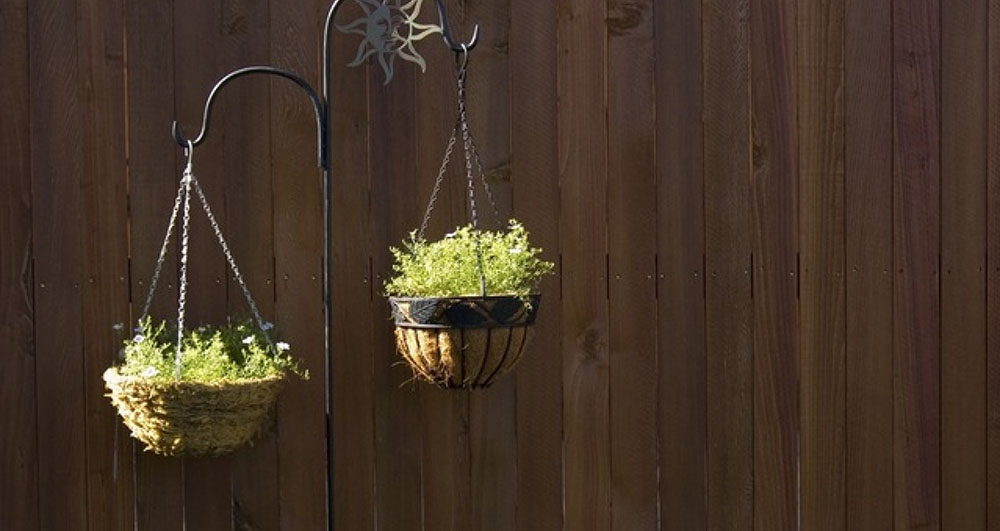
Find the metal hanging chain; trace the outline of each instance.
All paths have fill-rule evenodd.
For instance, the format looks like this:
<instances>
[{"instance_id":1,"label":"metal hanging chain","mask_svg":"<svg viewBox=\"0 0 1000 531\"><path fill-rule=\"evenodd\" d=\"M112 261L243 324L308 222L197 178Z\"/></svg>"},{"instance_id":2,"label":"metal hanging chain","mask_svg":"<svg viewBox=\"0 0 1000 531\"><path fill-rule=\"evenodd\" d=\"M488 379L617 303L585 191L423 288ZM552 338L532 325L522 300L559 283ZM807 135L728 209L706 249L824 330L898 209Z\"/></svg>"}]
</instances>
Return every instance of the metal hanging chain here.
<instances>
[{"instance_id":1,"label":"metal hanging chain","mask_svg":"<svg viewBox=\"0 0 1000 531\"><path fill-rule=\"evenodd\" d=\"M500 214L491 189L486 179L486 177L474 138L470 129L469 134L469 138L471 146L471 150L478 174L479 174L481 183L486 193L488 199L490 203L495 220L502 225L504 224L504 220L501 219Z\"/></svg>"},{"instance_id":2,"label":"metal hanging chain","mask_svg":"<svg viewBox=\"0 0 1000 531\"><path fill-rule=\"evenodd\" d=\"M184 178L182 178L179 185L167 228L159 253L151 280L150 285L139 320L141 322L148 316L151 306L154 294L159 280L174 228L184 195Z\"/></svg>"},{"instance_id":3,"label":"metal hanging chain","mask_svg":"<svg viewBox=\"0 0 1000 531\"><path fill-rule=\"evenodd\" d=\"M475 192L475 183L472 162L473 162L470 132L467 117L466 94L467 65L468 61L468 50L463 43L462 61L459 67L457 76L458 88L459 118L462 134L466 171L468 193L473 230L478 270L480 279L480 290L482 298L487 296L486 283L479 229Z\"/></svg>"},{"instance_id":4,"label":"metal hanging chain","mask_svg":"<svg viewBox=\"0 0 1000 531\"><path fill-rule=\"evenodd\" d=\"M184 173L182 181L183 198L183 218L181 232L181 260L179 286L177 334L177 348L175 356L175 378L180 379L181 374L182 354L187 288L187 266L189 251L190 196L191 184L193 177L191 171L191 164L190 159Z\"/></svg>"},{"instance_id":5,"label":"metal hanging chain","mask_svg":"<svg viewBox=\"0 0 1000 531\"><path fill-rule=\"evenodd\" d=\"M417 234L417 240L422 239L430 219L431 214L434 209L438 194L450 160L456 140L456 136L459 129L459 122L457 121L452 130L439 171L436 178L429 201L424 213L420 227Z\"/></svg>"},{"instance_id":6,"label":"metal hanging chain","mask_svg":"<svg viewBox=\"0 0 1000 531\"><path fill-rule=\"evenodd\" d=\"M208 219L219 244L224 253L230 268L251 310L259 329L262 331L273 351L274 345L264 321L244 279L233 257L230 249L223 235L220 227L209 205L205 195L197 179L191 174L191 183L197 196Z\"/></svg>"}]
</instances>

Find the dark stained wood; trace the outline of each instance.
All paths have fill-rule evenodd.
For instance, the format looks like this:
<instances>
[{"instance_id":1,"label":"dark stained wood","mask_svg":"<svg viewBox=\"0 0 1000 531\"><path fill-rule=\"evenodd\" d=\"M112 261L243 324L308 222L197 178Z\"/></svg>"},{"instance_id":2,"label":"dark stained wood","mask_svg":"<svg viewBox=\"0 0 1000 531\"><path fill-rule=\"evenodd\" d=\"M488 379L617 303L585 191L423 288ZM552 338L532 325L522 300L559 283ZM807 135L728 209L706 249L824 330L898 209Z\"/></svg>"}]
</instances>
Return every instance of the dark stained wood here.
<instances>
[{"instance_id":1,"label":"dark stained wood","mask_svg":"<svg viewBox=\"0 0 1000 531\"><path fill-rule=\"evenodd\" d=\"M141 312L180 176L175 166L176 147L169 139L169 124L174 118L174 76L173 3L127 3L128 110L128 134L131 283L133 321L126 323L125 334L129 333ZM135 507L137 528L143 530L176 530L183 526L183 487L180 461L142 452L142 443L135 443ZM170 294L176 292L176 251L170 252L160 280L159 291L151 312L154 318L166 318L176 313L176 300Z\"/></svg>"},{"instance_id":2,"label":"dark stained wood","mask_svg":"<svg viewBox=\"0 0 1000 531\"><path fill-rule=\"evenodd\" d=\"M793 529L797 526L798 438L799 415L797 378L798 370L797 244L797 186L798 168L796 77L796 12L794 2L751 0L751 66L752 208L754 332L753 424L754 428L754 525L756 529Z\"/></svg>"},{"instance_id":3,"label":"dark stained wood","mask_svg":"<svg viewBox=\"0 0 1000 531\"><path fill-rule=\"evenodd\" d=\"M945 529L985 529L987 513L986 494L986 370L986 287L987 127L988 4L986 0L944 1L940 8L941 20L941 176L940 222L941 232L941 487L941 527Z\"/></svg>"},{"instance_id":4,"label":"dark stained wood","mask_svg":"<svg viewBox=\"0 0 1000 531\"><path fill-rule=\"evenodd\" d=\"M79 136L85 133L82 124L85 105L84 84L89 72L80 70L76 18L65 14L66 5L62 2L40 1L28 5L30 74L29 78L31 127L29 138L31 154L32 256L34 267L35 351L36 359L37 463L40 527L44 529L85 529L87 525L86 422L82 320L81 274L83 261L81 187L84 183L84 155Z\"/></svg>"},{"instance_id":5,"label":"dark stained wood","mask_svg":"<svg viewBox=\"0 0 1000 531\"><path fill-rule=\"evenodd\" d=\"M681 2L654 3L656 56L656 144L659 289L657 293L659 389L659 467L660 529L703 530L707 527L705 317L703 134L702 117L702 1L686 0Z\"/></svg>"},{"instance_id":6,"label":"dark stained wood","mask_svg":"<svg viewBox=\"0 0 1000 531\"><path fill-rule=\"evenodd\" d=\"M387 301L382 295L382 286L391 269L389 246L398 246L414 226L422 212L415 181L412 177L412 166L415 156L414 75L413 64L398 64L391 85L384 85L382 68L369 67L369 108L371 124L369 131L369 156L371 201L369 223L372 228L372 259L374 274L374 296L371 302L374 385L375 452L376 516L379 528L405 530L422 528L421 480L423 443L420 424L421 396L409 370L395 351Z\"/></svg>"},{"instance_id":7,"label":"dark stained wood","mask_svg":"<svg viewBox=\"0 0 1000 531\"><path fill-rule=\"evenodd\" d=\"M532 244L543 248L542 258L556 263L556 274L543 279L540 288L542 298L535 326L536 333L512 378L516 379L517 407L517 460L516 527L523 531L553 531L563 529L562 492L562 359L561 301L559 220L555 212L559 210L557 107L556 59L556 0L543 0L538 2L510 2L510 44L509 51L510 91L511 177L514 214L530 231Z\"/></svg>"},{"instance_id":8,"label":"dark stained wood","mask_svg":"<svg viewBox=\"0 0 1000 531\"><path fill-rule=\"evenodd\" d=\"M477 193L478 213L483 227L500 229L512 215L510 89L509 44L509 1L489 2L469 2L463 14L464 27L460 34L467 35L471 23L478 23L484 31L479 44L470 59L468 89L470 126L475 137L486 178L497 206L495 213L481 187ZM498 380L484 392L469 395L470 497L473 528L482 530L513 531L515 526L517 482L516 459L516 379L508 376ZM447 61L433 63L443 70ZM433 529L426 522L425 529Z\"/></svg>"},{"instance_id":9,"label":"dark stained wood","mask_svg":"<svg viewBox=\"0 0 1000 531\"><path fill-rule=\"evenodd\" d=\"M705 285L707 432L707 476L708 530L753 529L754 486L753 467L753 304L751 298L751 243L748 233L751 222L749 120L750 116L748 0L711 0L703 4L703 117L705 252Z\"/></svg>"},{"instance_id":10,"label":"dark stained wood","mask_svg":"<svg viewBox=\"0 0 1000 531\"><path fill-rule=\"evenodd\" d=\"M845 0L844 73L845 255L847 274L845 285L846 315L845 373L846 377L845 415L846 523L849 530L892 528L893 464L893 322L892 183L892 66L891 3L887 0L869 1Z\"/></svg>"},{"instance_id":11,"label":"dark stained wood","mask_svg":"<svg viewBox=\"0 0 1000 531\"><path fill-rule=\"evenodd\" d=\"M800 516L801 529L845 530L845 384L845 270L844 127L844 1L822 2L798 2L797 76L798 116L800 295L798 340L801 363L800 385Z\"/></svg>"},{"instance_id":12,"label":"dark stained wood","mask_svg":"<svg viewBox=\"0 0 1000 531\"><path fill-rule=\"evenodd\" d=\"M567 529L610 529L611 480L609 398L608 307L606 189L608 184L606 130L606 6L583 5L564 0L558 4L558 98L560 213L563 300L562 309L563 409L563 477L565 525Z\"/></svg>"},{"instance_id":13,"label":"dark stained wood","mask_svg":"<svg viewBox=\"0 0 1000 531\"><path fill-rule=\"evenodd\" d=\"M234 37L226 28L231 2L200 2L196 0L174 0L175 105L177 118L188 136L195 135L200 127L202 110L210 88L237 60L229 57ZM221 323L227 318L227 266L214 234L197 202L192 203L189 229L188 292L185 327L190 327L205 323ZM217 458L183 459L184 503L185 526L194 529L227 529L233 527L231 455ZM222 228L224 236L231 233L227 220L229 208L226 193L229 160L224 156L230 132L226 122L238 106L237 99L246 82L227 87L224 98L213 109L213 129L209 132L206 142L197 148L193 169ZM171 142L181 170L186 163L181 149ZM169 125L164 125L157 141L170 142ZM174 306L162 319L177 319ZM177 297L175 289L165 291L164 296Z\"/></svg>"},{"instance_id":14,"label":"dark stained wood","mask_svg":"<svg viewBox=\"0 0 1000 531\"><path fill-rule=\"evenodd\" d=\"M893 3L894 149L893 221L894 225L893 242L896 279L894 291L894 526L903 529L938 529L940 525L940 298L939 290L940 208L940 59L939 2L935 0Z\"/></svg>"},{"instance_id":15,"label":"dark stained wood","mask_svg":"<svg viewBox=\"0 0 1000 531\"><path fill-rule=\"evenodd\" d=\"M318 167L314 110L303 93L288 81L275 78L270 82L270 125L260 124L260 132L270 128L270 187L273 200L274 280L276 329L310 373L309 381L291 378L279 401L276 424L278 461L278 516L281 529L324 529L328 524L327 478L328 474L327 411L328 406L327 363L324 352L325 334L323 303L324 250L321 172ZM270 61L300 73L320 91L318 42L322 16L314 3L301 3L279 13L270 5ZM247 36L247 46L255 47L252 36ZM243 127L253 130L252 121ZM262 3L259 10L269 9Z\"/></svg>"},{"instance_id":16,"label":"dark stained wood","mask_svg":"<svg viewBox=\"0 0 1000 531\"><path fill-rule=\"evenodd\" d=\"M333 242L333 311L331 327L331 361L332 460L332 518L334 529L375 530L375 482L374 397L372 327L372 298L382 288L371 279L372 229L369 213L370 203L368 154L369 130L368 84L372 78L366 65L350 69L345 67L355 56L358 36L336 34L333 43L333 68L330 146L334 185L331 191L331 205L334 217ZM358 18L360 10L348 5L341 9L340 24ZM309 39L305 39L293 45L300 48L309 46ZM312 18L307 10L302 16L304 25ZM377 306L381 319L384 306Z\"/></svg>"},{"instance_id":17,"label":"dark stained wood","mask_svg":"<svg viewBox=\"0 0 1000 531\"><path fill-rule=\"evenodd\" d=\"M0 403L4 409L0 417L0 459L4 464L4 472L0 477L0 521L15 529L33 530L39 528L38 453L36 435L36 376L35 369L33 296L35 289L32 274L32 205L29 124L29 74L27 1L5 0L0 5L0 71L4 71L4 81L0 86L0 124L0 176L0 209L5 219L0 228L0 317Z\"/></svg>"},{"instance_id":18,"label":"dark stained wood","mask_svg":"<svg viewBox=\"0 0 1000 531\"><path fill-rule=\"evenodd\" d=\"M658 473L657 422L650 422L657 417L657 343L656 264L657 244L655 148L655 113L650 111L649 102L654 101L654 15L652 2L644 1L626 4L609 3L607 18L608 32L608 177L607 195L609 286L609 322L611 470L611 516L613 529L656 529L659 499L657 479Z\"/></svg>"},{"instance_id":19,"label":"dark stained wood","mask_svg":"<svg viewBox=\"0 0 1000 531\"><path fill-rule=\"evenodd\" d=\"M470 440L471 430L469 414L470 393L446 390L418 383L414 390L420 397L421 449L424 529L456 530L473 529L472 481ZM428 71L414 75L415 157L414 193L416 209L409 218L401 221L411 230L418 228L431 193L457 114L457 88L454 65L455 57L446 47L430 45L420 49L427 63ZM456 227L468 223L465 165L462 138L458 136L425 236L430 241L439 239ZM478 77L484 75L483 50L488 46L485 41L480 43L470 61L470 76ZM464 36L460 2L448 2L455 29ZM481 114L470 109L469 115L474 134L483 130L477 126ZM481 220L489 210L485 198L480 195L479 209ZM492 29L482 37L495 33ZM393 90L394 81L387 90Z\"/></svg>"},{"instance_id":20,"label":"dark stained wood","mask_svg":"<svg viewBox=\"0 0 1000 531\"><path fill-rule=\"evenodd\" d=\"M987 528L991 531L1000 530L1000 329L995 325L1000 319L1000 0L990 0L988 15L988 53L987 62L988 82L987 157L987 296L986 311L987 333L987 484L986 489L987 511Z\"/></svg>"},{"instance_id":21,"label":"dark stained wood","mask_svg":"<svg viewBox=\"0 0 1000 531\"><path fill-rule=\"evenodd\" d=\"M83 90L84 162L81 192L84 233L83 244L83 335L87 420L87 444L88 522L91 529L134 529L132 447L129 436L105 394L102 373L116 361L126 330L130 330L129 302L127 173L125 152L124 13L119 5L88 0L80 4L78 24L79 62L89 81ZM111 326L118 323L122 326L116 332Z\"/></svg>"}]
</instances>

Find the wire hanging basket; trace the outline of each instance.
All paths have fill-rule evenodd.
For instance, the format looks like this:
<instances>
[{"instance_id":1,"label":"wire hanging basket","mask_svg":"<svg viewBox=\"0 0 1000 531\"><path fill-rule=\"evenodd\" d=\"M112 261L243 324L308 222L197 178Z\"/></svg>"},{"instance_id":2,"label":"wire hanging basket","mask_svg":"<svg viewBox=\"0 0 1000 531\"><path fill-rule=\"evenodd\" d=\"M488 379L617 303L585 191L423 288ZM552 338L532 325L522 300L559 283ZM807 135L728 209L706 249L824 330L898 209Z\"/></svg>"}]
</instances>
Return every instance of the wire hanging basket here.
<instances>
[{"instance_id":1,"label":"wire hanging basket","mask_svg":"<svg viewBox=\"0 0 1000 531\"><path fill-rule=\"evenodd\" d=\"M148 314L174 227L178 223L178 213L183 211L180 235L181 266L174 379L155 378L123 373L118 365L108 368L103 375L109 398L133 436L146 445L146 450L165 456L216 456L230 453L251 441L269 417L286 380L284 373L263 377L204 382L181 379L187 282L188 234L191 192L196 194L222 248L232 271L253 313L255 323L266 338L272 352L277 352L267 331L269 327L263 319L235 262L202 190L192 171L191 158L194 146L188 146L188 163L181 182L142 313L141 323Z\"/></svg>"},{"instance_id":2,"label":"wire hanging basket","mask_svg":"<svg viewBox=\"0 0 1000 531\"><path fill-rule=\"evenodd\" d=\"M471 389L488 387L515 367L527 347L540 302L540 294L516 295L488 294L481 246L474 177L477 172L496 217L499 213L482 169L482 165L468 125L466 102L466 69L469 50L463 50L458 67L458 117L447 146L417 237L422 240L457 138L462 140L467 188L479 281L479 295L427 297L389 296L394 325L395 344L398 352L413 371L415 378L448 389Z\"/></svg>"}]
</instances>

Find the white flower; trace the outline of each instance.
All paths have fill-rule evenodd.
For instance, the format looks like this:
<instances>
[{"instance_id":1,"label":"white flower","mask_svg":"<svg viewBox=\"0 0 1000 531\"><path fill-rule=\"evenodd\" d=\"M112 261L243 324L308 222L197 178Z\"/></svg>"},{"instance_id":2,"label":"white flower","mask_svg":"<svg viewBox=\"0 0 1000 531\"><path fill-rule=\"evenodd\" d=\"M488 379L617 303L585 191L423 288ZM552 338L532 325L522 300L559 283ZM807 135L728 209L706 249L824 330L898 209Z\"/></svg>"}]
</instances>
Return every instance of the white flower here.
<instances>
[{"instance_id":1,"label":"white flower","mask_svg":"<svg viewBox=\"0 0 1000 531\"><path fill-rule=\"evenodd\" d=\"M277 342L275 345L278 350L281 351L285 351L290 349L290 345L286 342Z\"/></svg>"},{"instance_id":2,"label":"white flower","mask_svg":"<svg viewBox=\"0 0 1000 531\"><path fill-rule=\"evenodd\" d=\"M274 324L270 322L264 322L261 326L261 327L265 332L274 328Z\"/></svg>"},{"instance_id":3,"label":"white flower","mask_svg":"<svg viewBox=\"0 0 1000 531\"><path fill-rule=\"evenodd\" d=\"M456 232L450 232L445 235L445 238L453 238L456 234Z\"/></svg>"},{"instance_id":4,"label":"white flower","mask_svg":"<svg viewBox=\"0 0 1000 531\"><path fill-rule=\"evenodd\" d=\"M153 366L149 366L141 373L143 377L150 378L157 375L158 374L158 370Z\"/></svg>"},{"instance_id":5,"label":"white flower","mask_svg":"<svg viewBox=\"0 0 1000 531\"><path fill-rule=\"evenodd\" d=\"M252 335L244 338L242 341L243 344L249 345L254 342L254 338Z\"/></svg>"},{"instance_id":6,"label":"white flower","mask_svg":"<svg viewBox=\"0 0 1000 531\"><path fill-rule=\"evenodd\" d=\"M145 340L145 336L144 336L141 334L136 334L133 338L133 342L141 342Z\"/></svg>"},{"instance_id":7,"label":"white flower","mask_svg":"<svg viewBox=\"0 0 1000 531\"><path fill-rule=\"evenodd\" d=\"M509 253L512 254L519 254L524 251L523 250L523 249L519 247L514 247L509 249Z\"/></svg>"},{"instance_id":8,"label":"white flower","mask_svg":"<svg viewBox=\"0 0 1000 531\"><path fill-rule=\"evenodd\" d=\"M113 325L112 326L113 331L118 332L122 331L124 328L124 323L120 322Z\"/></svg>"}]
</instances>

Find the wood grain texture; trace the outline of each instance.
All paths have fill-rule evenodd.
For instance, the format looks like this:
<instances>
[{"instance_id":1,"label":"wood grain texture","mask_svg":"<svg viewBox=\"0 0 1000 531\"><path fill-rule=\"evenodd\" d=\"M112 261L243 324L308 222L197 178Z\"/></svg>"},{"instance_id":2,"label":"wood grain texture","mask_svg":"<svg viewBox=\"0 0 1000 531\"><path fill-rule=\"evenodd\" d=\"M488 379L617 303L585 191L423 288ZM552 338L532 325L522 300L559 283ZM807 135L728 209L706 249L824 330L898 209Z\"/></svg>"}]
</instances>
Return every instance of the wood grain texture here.
<instances>
[{"instance_id":1,"label":"wood grain texture","mask_svg":"<svg viewBox=\"0 0 1000 531\"><path fill-rule=\"evenodd\" d=\"M203 107L210 88L237 61L231 54L233 34L225 30L231 1L203 2L195 0L176 0L174 4L175 104L176 116L189 138L200 129ZM188 291L185 327L224 322L227 316L228 268L212 230L199 205L191 204L191 217L189 230ZM183 459L184 503L185 526L195 529L227 529L233 526L231 467L233 457ZM226 123L238 106L234 99L243 87L241 83L227 88L218 105L213 107L213 129L208 132L205 143L196 149L193 169L225 234L229 234L227 190L227 147L230 130ZM180 169L186 164L182 150L171 142ZM156 316L172 322L176 319L176 301L167 314ZM159 142L169 142L169 128L161 126ZM177 290L165 289L162 295L176 300ZM172 179L177 182L179 175L175 174Z\"/></svg>"},{"instance_id":2,"label":"wood grain texture","mask_svg":"<svg viewBox=\"0 0 1000 531\"><path fill-rule=\"evenodd\" d=\"M986 312L987 332L987 484L986 489L987 511L987 528L991 531L1000 530L1000 331L994 324L1000 320L1000 0L989 0L988 22L987 93L988 100L987 143L987 292Z\"/></svg>"},{"instance_id":3,"label":"wood grain texture","mask_svg":"<svg viewBox=\"0 0 1000 531\"><path fill-rule=\"evenodd\" d=\"M0 84L0 101L8 102L0 107L0 164L0 207L4 221L0 227L0 315L0 402L2 409L0 416L0 462L4 463L4 472L0 477L0 521L13 528L29 530L39 529L38 453L36 435L37 427L33 297L35 289L32 274L32 209L29 100L28 7L24 0L4 0L0 5L0 69L4 74L4 83Z\"/></svg>"},{"instance_id":4,"label":"wood grain texture","mask_svg":"<svg viewBox=\"0 0 1000 531\"><path fill-rule=\"evenodd\" d=\"M846 311L846 394L845 398L846 418L846 523L849 530L892 528L893 478L893 243L892 72L891 1L885 0L874 2L845 0L844 75L845 163L845 257L848 269L845 285Z\"/></svg>"},{"instance_id":5,"label":"wood grain texture","mask_svg":"<svg viewBox=\"0 0 1000 531\"><path fill-rule=\"evenodd\" d=\"M129 185L132 319L138 319L170 213L179 177L175 164L175 146L169 139L167 126L174 118L174 74L173 3L127 3L127 55L129 63L127 72ZM176 530L183 526L183 487L180 461L156 456L142 451L142 443L134 443L136 527L141 530ZM159 295L154 301L151 314L157 318L165 318L176 312L176 302L170 294L177 290L176 252L171 249L160 280ZM160 34L164 27L171 28L170 38ZM134 322L128 322L126 330L130 330Z\"/></svg>"},{"instance_id":6,"label":"wood grain texture","mask_svg":"<svg viewBox=\"0 0 1000 531\"><path fill-rule=\"evenodd\" d=\"M391 268L390 246L398 246L421 214L416 185L411 172L415 155L414 76L413 66L398 65L392 83L386 86L381 68L369 67L369 104L371 124L369 131L369 156L371 201L370 222L372 229L372 259L377 297L372 298L371 315L373 325L375 409L376 516L379 528L405 530L422 528L421 480L423 443L420 424L421 396L410 381L412 376L394 349L388 305L381 293L381 287Z\"/></svg>"},{"instance_id":7,"label":"wood grain texture","mask_svg":"<svg viewBox=\"0 0 1000 531\"><path fill-rule=\"evenodd\" d=\"M609 3L607 7L608 43L608 185L607 189L609 305L609 370L611 457L611 501L613 529L656 529L658 522L658 469L657 424L649 420L657 418L657 318L656 285L657 225L656 215L657 183L655 168L655 113L650 112L648 102L654 101L654 15L652 2Z\"/></svg>"},{"instance_id":8,"label":"wood grain texture","mask_svg":"<svg viewBox=\"0 0 1000 531\"><path fill-rule=\"evenodd\" d=\"M83 256L81 241L84 235L82 224L81 187L85 179L83 145L78 139L82 134L85 103L83 89L88 72L80 70L76 18L65 16L63 2L41 1L28 5L30 74L29 79L31 124L29 138L31 154L32 230L35 291L34 300L36 337L36 396L38 456L37 465L39 498L39 522L42 529L70 528L85 529L87 525L86 420L82 324L82 303L81 280Z\"/></svg>"},{"instance_id":9,"label":"wood grain texture","mask_svg":"<svg viewBox=\"0 0 1000 531\"><path fill-rule=\"evenodd\" d=\"M116 361L129 321L129 288L127 174L125 150L124 13L119 5L94 1L80 3L78 23L78 62L87 79L83 89L84 163L81 187L83 237L83 291L82 304L87 422L87 486L88 524L91 529L132 529L134 525L132 450L128 432L117 418L115 410L105 396L102 373ZM119 332L111 327L120 322Z\"/></svg>"},{"instance_id":10,"label":"wood grain texture","mask_svg":"<svg viewBox=\"0 0 1000 531\"><path fill-rule=\"evenodd\" d=\"M273 199L275 306L276 328L309 372L310 380L291 379L279 400L277 418L278 484L278 516L281 529L320 529L328 527L328 393L323 300L324 250L323 192L321 174L318 167L314 112L305 95L290 82L272 78L270 85L270 187ZM271 4L270 61L299 73L319 90L319 51L316 47L323 13L314 3L303 3L278 14Z\"/></svg>"},{"instance_id":11,"label":"wood grain texture","mask_svg":"<svg viewBox=\"0 0 1000 531\"><path fill-rule=\"evenodd\" d=\"M479 217L483 226L495 229L505 227L512 214L510 88L509 43L510 1L468 2L464 14L464 36L472 23L480 24L483 32L475 52L470 58L469 87L469 120L483 165L483 169L497 208L495 213L481 187L477 193ZM473 393L469 396L470 492L473 528L482 530L513 531L515 526L517 482L516 459L516 380L512 377L502 377L483 393ZM444 69L447 62L439 61L436 67Z\"/></svg>"},{"instance_id":12,"label":"wood grain texture","mask_svg":"<svg viewBox=\"0 0 1000 531\"><path fill-rule=\"evenodd\" d=\"M558 98L560 210L560 229L562 261L562 321L564 468L563 476L565 525L567 529L610 529L611 481L609 407L609 381L607 277L607 187L606 102L606 6L583 5L564 0L559 3L558 30Z\"/></svg>"},{"instance_id":13,"label":"wood grain texture","mask_svg":"<svg viewBox=\"0 0 1000 531\"><path fill-rule=\"evenodd\" d=\"M368 65L350 69L344 67L356 54L356 36L335 33L332 45L332 99L329 143L334 184L330 191L333 222L332 278L333 300L331 331L331 392L332 460L331 466L332 520L335 529L375 530L375 478L374 399L372 322L384 316L382 305L376 304L379 313L372 314L372 302L382 288L371 278L372 230L370 214L369 168L370 122L368 101L370 76ZM341 23L355 19L361 11L348 5L341 10ZM306 38L301 42L288 44L296 49L308 46L310 39ZM304 24L312 19L309 11L302 13ZM321 0L316 4L325 6L328 2Z\"/></svg>"},{"instance_id":14,"label":"wood grain texture","mask_svg":"<svg viewBox=\"0 0 1000 531\"><path fill-rule=\"evenodd\" d=\"M517 400L517 460L516 527L523 531L551 531L563 529L562 492L562 372L561 285L561 260L559 231L558 134L556 66L557 56L557 2L553 0L530 2L510 2L510 90L511 178L514 214L531 232L531 242L543 249L542 258L556 263L556 274L543 279L540 288L542 298L535 327L538 331L515 372Z\"/></svg>"},{"instance_id":15,"label":"wood grain texture","mask_svg":"<svg viewBox=\"0 0 1000 531\"><path fill-rule=\"evenodd\" d=\"M985 0L961 1L946 0L941 3L941 155L941 196L940 200L941 260L941 486L941 526L945 529L986 529L986 370L986 288L987 128L987 71L988 5Z\"/></svg>"},{"instance_id":16,"label":"wood grain texture","mask_svg":"<svg viewBox=\"0 0 1000 531\"><path fill-rule=\"evenodd\" d=\"M758 529L792 529L797 526L798 436L798 344L796 333L798 325L797 288L797 198L798 176L795 68L796 46L796 14L794 2L752 0L750 16L751 70L752 202L754 348L753 352L754 494L754 526Z\"/></svg>"},{"instance_id":17,"label":"wood grain texture","mask_svg":"<svg viewBox=\"0 0 1000 531\"><path fill-rule=\"evenodd\" d=\"M660 529L704 530L707 525L706 431L705 298L704 248L705 244L702 101L702 1L654 3L656 43L656 135L658 267L657 314L658 318L659 410L659 464Z\"/></svg>"},{"instance_id":18,"label":"wood grain texture","mask_svg":"<svg viewBox=\"0 0 1000 531\"><path fill-rule=\"evenodd\" d=\"M450 530L476 529L473 518L470 424L470 393L440 389L419 382L413 390L420 395L420 414L422 450L423 529ZM415 156L414 190L416 207L411 216L403 221L411 230L419 226L441 164L448 140L454 127L458 111L454 56L445 46L425 46L422 53L427 63L427 71L414 76ZM459 135L425 234L428 240L435 241L469 221L463 142ZM470 57L470 76L474 79L484 75L488 67L481 59L489 44L483 40ZM454 29L460 35L465 35L462 15L466 14L459 2L448 2ZM473 134L483 131L477 125L482 114L470 109L469 114ZM480 222L489 221L487 201L479 194ZM496 29L484 25L482 37L494 41ZM479 139L482 149L490 149L483 139ZM470 97L475 88L469 87Z\"/></svg>"},{"instance_id":19,"label":"wood grain texture","mask_svg":"<svg viewBox=\"0 0 1000 531\"><path fill-rule=\"evenodd\" d=\"M940 207L940 59L939 2L935 0L893 3L894 145L893 194L894 220L894 260L897 276L894 291L894 515L896 528L904 529L938 529L940 525L940 298L939 290Z\"/></svg>"},{"instance_id":20,"label":"wood grain texture","mask_svg":"<svg viewBox=\"0 0 1000 531\"><path fill-rule=\"evenodd\" d=\"M799 193L800 303L798 339L800 352L800 524L803 529L846 530L845 457L845 335L846 319L845 312L844 85L844 26L845 6L843 2L804 1L797 4L798 21L797 62Z\"/></svg>"},{"instance_id":21,"label":"wood grain texture","mask_svg":"<svg viewBox=\"0 0 1000 531\"><path fill-rule=\"evenodd\" d=\"M750 117L748 0L711 0L703 3L703 125L705 245L706 280L705 293L707 437L707 481L708 530L753 529L754 486L753 379L753 303L751 297L751 245L747 232L751 222L749 121Z\"/></svg>"}]
</instances>

